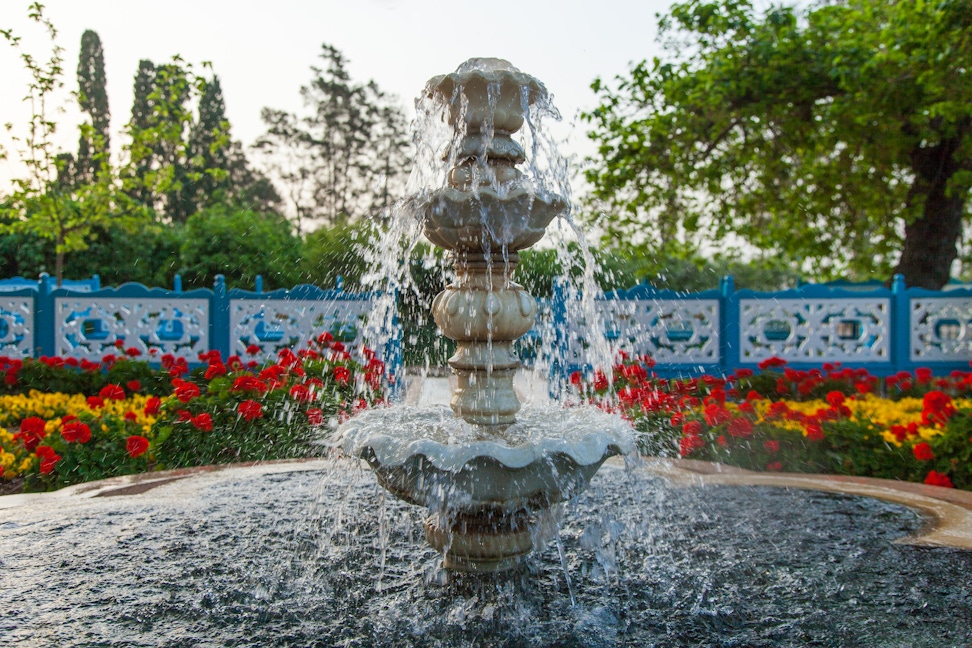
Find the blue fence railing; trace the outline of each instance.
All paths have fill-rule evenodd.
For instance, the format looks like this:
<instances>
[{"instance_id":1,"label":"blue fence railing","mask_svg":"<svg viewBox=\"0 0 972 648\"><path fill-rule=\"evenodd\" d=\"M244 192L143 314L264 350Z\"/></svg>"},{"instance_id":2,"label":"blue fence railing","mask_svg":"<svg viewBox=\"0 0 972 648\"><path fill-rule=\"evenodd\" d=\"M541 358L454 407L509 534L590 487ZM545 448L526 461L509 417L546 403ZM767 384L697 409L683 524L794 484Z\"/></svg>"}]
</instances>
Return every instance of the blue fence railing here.
<instances>
[{"instance_id":1,"label":"blue fence railing","mask_svg":"<svg viewBox=\"0 0 972 648\"><path fill-rule=\"evenodd\" d=\"M551 361L553 379L561 380L574 371L589 368L587 351L597 335L614 349L653 357L659 376L727 374L739 368L757 368L759 363L772 357L783 358L792 368L818 368L827 363L864 368L880 376L927 366L939 374L968 369L972 356L972 290L964 288L935 291L906 287L902 276L897 275L890 289L873 284L802 285L794 289L775 292L736 291L732 277L723 278L718 289L697 293L684 293L656 289L646 283L627 290L610 292L597 302L598 323L568 317L569 299L559 288L542 310L558 342Z\"/></svg>"},{"instance_id":2,"label":"blue fence railing","mask_svg":"<svg viewBox=\"0 0 972 648\"><path fill-rule=\"evenodd\" d=\"M902 277L896 275L891 288L871 284L809 285L778 292L735 290L732 277L723 278L718 289L693 294L657 289L646 284L608 293L596 301L596 315L574 307L580 297L557 286L552 300L541 300L538 324L518 345L526 360L533 353L551 366L551 378L562 381L571 372L589 366L591 346L607 344L612 350L653 357L660 376L726 374L740 368L754 368L771 357L780 357L796 368L817 368L829 362L864 368L880 376L927 366L939 374L968 369L972 354L972 288L932 291L906 287ZM350 345L359 344L378 293L350 293L304 285L288 290L264 291L259 278L255 291L228 288L219 276L212 289L183 290L177 277L173 291L132 284L103 289L97 277L54 288L47 275L34 283L21 278L0 281L0 355L19 357L56 355L96 361L122 347L137 349L149 361L167 352L193 359L200 352L216 349L226 356L257 348L269 357L284 347L298 348L324 330ZM385 347L376 350L394 375L401 372L401 332L380 331ZM392 318L388 328L398 329Z\"/></svg>"},{"instance_id":3,"label":"blue fence railing","mask_svg":"<svg viewBox=\"0 0 972 648\"><path fill-rule=\"evenodd\" d=\"M273 357L283 348L305 348L310 339L326 331L351 348L364 342L364 329L378 293L350 293L304 285L288 290L263 291L261 278L257 280L256 291L228 289L222 276L217 276L213 289L182 290L181 281L177 276L173 291L129 283L116 288L102 288L96 277L55 288L44 274L40 280L28 286L24 280L8 281L0 290L0 355L16 357L60 356L99 361L107 354L133 349L141 359L156 363L167 353L194 361L200 353L217 349L225 358L233 354L250 357ZM392 377L401 373L400 333L392 320L389 331L378 331L378 339L387 340L377 351Z\"/></svg>"}]
</instances>

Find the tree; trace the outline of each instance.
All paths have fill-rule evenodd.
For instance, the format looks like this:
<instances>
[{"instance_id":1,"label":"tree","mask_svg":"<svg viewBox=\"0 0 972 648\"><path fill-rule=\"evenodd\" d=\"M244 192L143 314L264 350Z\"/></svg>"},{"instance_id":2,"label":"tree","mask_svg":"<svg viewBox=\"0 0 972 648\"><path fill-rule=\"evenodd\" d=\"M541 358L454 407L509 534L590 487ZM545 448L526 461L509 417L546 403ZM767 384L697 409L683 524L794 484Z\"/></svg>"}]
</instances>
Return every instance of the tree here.
<instances>
[{"instance_id":1,"label":"tree","mask_svg":"<svg viewBox=\"0 0 972 648\"><path fill-rule=\"evenodd\" d=\"M402 110L372 82L361 85L351 80L343 53L324 43L321 54L325 67L312 67L313 79L300 90L308 111L303 116L268 108L261 112L269 131L253 145L264 156L269 173L286 188L284 192L296 212L298 232L307 220L334 224L376 214L389 206L403 189L408 170L408 140Z\"/></svg>"},{"instance_id":2,"label":"tree","mask_svg":"<svg viewBox=\"0 0 972 648\"><path fill-rule=\"evenodd\" d=\"M239 144L232 141L219 78L214 75L208 80L193 73L192 66L175 57L171 63L157 66L150 61L141 61L135 78L133 108L127 131L131 138L127 175L129 195L152 208L170 223L185 223L191 215L202 209L221 203L229 203L241 208L272 212L281 201L268 179L250 167Z\"/></svg>"},{"instance_id":3,"label":"tree","mask_svg":"<svg viewBox=\"0 0 972 648\"><path fill-rule=\"evenodd\" d=\"M0 231L18 234L28 234L53 241L55 249L55 275L60 286L64 271L64 255L68 252L85 249L95 227L108 221L118 206L113 177L104 152L93 154L90 158L97 173L81 182L74 182L71 167L73 157L57 152L53 140L57 124L48 116L49 104L54 92L63 86L62 50L56 43L57 29L43 13L43 5L35 2L29 6L28 17L46 30L51 43L51 53L47 61L39 61L24 48L20 38L9 30L0 30L1 34L18 53L31 78L25 100L31 105L32 113L26 136L13 136L20 162L26 167L27 175L14 181L14 190L0 209Z\"/></svg>"},{"instance_id":4,"label":"tree","mask_svg":"<svg viewBox=\"0 0 972 648\"><path fill-rule=\"evenodd\" d=\"M275 214L263 214L233 209L225 205L217 205L191 215L184 226L180 255L181 271L186 287L211 287L217 274L223 274L232 285L252 285L257 274L262 274L268 287L291 287L297 282L301 248L300 239L294 236L291 225L283 218Z\"/></svg>"},{"instance_id":5,"label":"tree","mask_svg":"<svg viewBox=\"0 0 972 648\"><path fill-rule=\"evenodd\" d=\"M100 161L108 159L110 148L110 121L102 45L98 33L86 29L82 35L77 75L78 81L78 101L82 112L86 114L86 122L82 127L75 170L76 180L80 182L92 182L100 166Z\"/></svg>"},{"instance_id":6,"label":"tree","mask_svg":"<svg viewBox=\"0 0 972 648\"><path fill-rule=\"evenodd\" d=\"M586 175L594 187L593 195L615 213L605 225L610 239L638 238L651 252L670 244L692 246L706 240L717 242L731 234L820 277L904 274L909 285L938 288L947 282L964 221L969 221L972 178L972 0L847 0L821 3L802 10L777 5L759 15L748 0L692 0L675 5L659 24L668 56L638 64L612 88L598 79L592 84L601 104L585 116L599 151Z\"/></svg>"}]
</instances>

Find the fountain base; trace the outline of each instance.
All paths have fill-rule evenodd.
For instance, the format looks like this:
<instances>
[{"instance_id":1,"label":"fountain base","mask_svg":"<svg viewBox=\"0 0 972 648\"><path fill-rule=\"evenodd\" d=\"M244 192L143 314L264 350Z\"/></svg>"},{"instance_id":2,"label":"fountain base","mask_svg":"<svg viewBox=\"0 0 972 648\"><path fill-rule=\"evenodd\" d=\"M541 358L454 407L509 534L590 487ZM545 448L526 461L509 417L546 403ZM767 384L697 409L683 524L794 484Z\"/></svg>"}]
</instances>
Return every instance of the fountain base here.
<instances>
[{"instance_id":1,"label":"fountain base","mask_svg":"<svg viewBox=\"0 0 972 648\"><path fill-rule=\"evenodd\" d=\"M510 570L519 567L530 553L542 547L556 537L564 513L561 504L538 511L519 510L511 514L493 511L447 515L434 514L426 520L424 526L426 539L443 557L442 568L465 573L492 573Z\"/></svg>"}]
</instances>

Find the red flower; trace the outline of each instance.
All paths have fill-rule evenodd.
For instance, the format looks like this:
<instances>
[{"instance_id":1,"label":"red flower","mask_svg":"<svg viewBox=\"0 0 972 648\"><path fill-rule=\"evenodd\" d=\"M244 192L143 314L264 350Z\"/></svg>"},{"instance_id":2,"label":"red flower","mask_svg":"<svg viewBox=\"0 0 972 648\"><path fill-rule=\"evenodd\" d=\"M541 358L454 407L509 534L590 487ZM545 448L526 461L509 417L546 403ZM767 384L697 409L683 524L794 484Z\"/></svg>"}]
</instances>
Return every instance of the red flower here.
<instances>
[{"instance_id":1,"label":"red flower","mask_svg":"<svg viewBox=\"0 0 972 648\"><path fill-rule=\"evenodd\" d=\"M263 417L262 405L258 402L252 400L248 400L239 404L238 411L241 416L248 421Z\"/></svg>"},{"instance_id":2,"label":"red flower","mask_svg":"<svg viewBox=\"0 0 972 648\"><path fill-rule=\"evenodd\" d=\"M927 442L920 442L913 447L913 453L916 459L920 461L928 461L934 459L934 454L930 446Z\"/></svg>"},{"instance_id":3,"label":"red flower","mask_svg":"<svg viewBox=\"0 0 972 648\"><path fill-rule=\"evenodd\" d=\"M925 478L924 483L930 485L949 488L954 488L954 485L948 475L931 470Z\"/></svg>"},{"instance_id":4,"label":"red flower","mask_svg":"<svg viewBox=\"0 0 972 648\"><path fill-rule=\"evenodd\" d=\"M177 417L179 422L190 422L192 418L192 414L188 410L180 409L177 412Z\"/></svg>"},{"instance_id":5,"label":"red flower","mask_svg":"<svg viewBox=\"0 0 972 648\"><path fill-rule=\"evenodd\" d=\"M205 380L211 380L216 377L226 375L227 371L226 366L221 362L213 362L211 361L205 373Z\"/></svg>"},{"instance_id":6,"label":"red flower","mask_svg":"<svg viewBox=\"0 0 972 648\"><path fill-rule=\"evenodd\" d=\"M594 390L600 392L608 389L609 384L606 375L602 371L598 370L595 373L593 384Z\"/></svg>"},{"instance_id":7,"label":"red flower","mask_svg":"<svg viewBox=\"0 0 972 648\"><path fill-rule=\"evenodd\" d=\"M776 461L766 464L766 471L781 471L783 467L781 461Z\"/></svg>"},{"instance_id":8,"label":"red flower","mask_svg":"<svg viewBox=\"0 0 972 648\"><path fill-rule=\"evenodd\" d=\"M832 406L836 408L842 406L846 399L846 396L842 392L836 391L830 391L826 396L826 401Z\"/></svg>"},{"instance_id":9,"label":"red flower","mask_svg":"<svg viewBox=\"0 0 972 648\"><path fill-rule=\"evenodd\" d=\"M105 400L125 400L125 394L124 390L121 386L114 384L109 384L102 388L99 393L100 397Z\"/></svg>"},{"instance_id":10,"label":"red flower","mask_svg":"<svg viewBox=\"0 0 972 648\"><path fill-rule=\"evenodd\" d=\"M144 412L146 416L155 416L159 411L161 404L161 399L157 397L153 396L147 399L145 405Z\"/></svg>"},{"instance_id":11,"label":"red flower","mask_svg":"<svg viewBox=\"0 0 972 648\"><path fill-rule=\"evenodd\" d=\"M328 346L334 340L333 336L330 332L326 332L321 334L317 337L317 341L319 345L324 346Z\"/></svg>"},{"instance_id":12,"label":"red flower","mask_svg":"<svg viewBox=\"0 0 972 648\"><path fill-rule=\"evenodd\" d=\"M200 390L198 386L190 382L180 381L176 386L174 392L177 398L183 403L187 403L200 395Z\"/></svg>"},{"instance_id":13,"label":"red flower","mask_svg":"<svg viewBox=\"0 0 972 648\"><path fill-rule=\"evenodd\" d=\"M713 403L704 407L704 415L706 423L710 426L713 427L729 422L731 418L731 414L728 410L721 406Z\"/></svg>"},{"instance_id":14,"label":"red flower","mask_svg":"<svg viewBox=\"0 0 972 648\"><path fill-rule=\"evenodd\" d=\"M114 343L114 346L119 349L123 348L124 346L124 339L116 339Z\"/></svg>"},{"instance_id":15,"label":"red flower","mask_svg":"<svg viewBox=\"0 0 972 648\"><path fill-rule=\"evenodd\" d=\"M37 447L35 452L40 460L40 472L43 474L48 474L52 472L57 462L59 462L62 458L61 456L56 454L50 446L42 445Z\"/></svg>"},{"instance_id":16,"label":"red flower","mask_svg":"<svg viewBox=\"0 0 972 648\"><path fill-rule=\"evenodd\" d=\"M765 449L771 453L775 453L779 451L779 442L776 440L766 440L763 445Z\"/></svg>"},{"instance_id":17,"label":"red flower","mask_svg":"<svg viewBox=\"0 0 972 648\"><path fill-rule=\"evenodd\" d=\"M138 416L135 412L131 411L128 411L124 414L124 418L126 421L133 422L137 421Z\"/></svg>"},{"instance_id":18,"label":"red flower","mask_svg":"<svg viewBox=\"0 0 972 648\"><path fill-rule=\"evenodd\" d=\"M925 383L929 382L932 378L932 369L925 367L920 367L915 369L915 375L917 382L921 383Z\"/></svg>"},{"instance_id":19,"label":"red flower","mask_svg":"<svg viewBox=\"0 0 972 648\"><path fill-rule=\"evenodd\" d=\"M290 390L290 396L296 400L302 402L307 402L315 400L315 396L306 385L300 384L296 384Z\"/></svg>"},{"instance_id":20,"label":"red flower","mask_svg":"<svg viewBox=\"0 0 972 648\"><path fill-rule=\"evenodd\" d=\"M211 416L208 412L204 412L190 419L191 424L198 429L204 431L212 431L213 427L213 422Z\"/></svg>"},{"instance_id":21,"label":"red flower","mask_svg":"<svg viewBox=\"0 0 972 648\"><path fill-rule=\"evenodd\" d=\"M141 383L137 380L133 380L126 383L126 387L132 392L137 392L141 390Z\"/></svg>"},{"instance_id":22,"label":"red flower","mask_svg":"<svg viewBox=\"0 0 972 648\"><path fill-rule=\"evenodd\" d=\"M716 441L719 445L723 447L728 447L729 443L725 435L719 435L716 439Z\"/></svg>"},{"instance_id":23,"label":"red flower","mask_svg":"<svg viewBox=\"0 0 972 648\"><path fill-rule=\"evenodd\" d=\"M91 437L91 431L88 425L79 421L73 421L62 426L61 434L65 441L69 443L77 442L80 443L85 443L89 441Z\"/></svg>"},{"instance_id":24,"label":"red flower","mask_svg":"<svg viewBox=\"0 0 972 648\"><path fill-rule=\"evenodd\" d=\"M737 379L743 379L751 377L755 374L751 369L743 368L739 369L735 372Z\"/></svg>"},{"instance_id":25,"label":"red flower","mask_svg":"<svg viewBox=\"0 0 972 648\"><path fill-rule=\"evenodd\" d=\"M746 400L749 401L762 400L763 396L754 390L750 390L746 396Z\"/></svg>"},{"instance_id":26,"label":"red flower","mask_svg":"<svg viewBox=\"0 0 972 648\"><path fill-rule=\"evenodd\" d=\"M757 365L760 370L765 370L771 368L783 366L787 365L787 361L781 358L775 356L764 360Z\"/></svg>"},{"instance_id":27,"label":"red flower","mask_svg":"<svg viewBox=\"0 0 972 648\"><path fill-rule=\"evenodd\" d=\"M685 457L697 450L705 447L705 441L700 436L692 434L681 436L679 447L680 456Z\"/></svg>"},{"instance_id":28,"label":"red flower","mask_svg":"<svg viewBox=\"0 0 972 648\"><path fill-rule=\"evenodd\" d=\"M130 357L137 357L141 355L141 351L135 347L130 347L125 350L126 355Z\"/></svg>"},{"instance_id":29,"label":"red flower","mask_svg":"<svg viewBox=\"0 0 972 648\"><path fill-rule=\"evenodd\" d=\"M924 397L923 402L922 420L924 424L933 424L937 423L943 425L956 413L954 406L950 397L946 394L936 390L928 392Z\"/></svg>"},{"instance_id":30,"label":"red flower","mask_svg":"<svg viewBox=\"0 0 972 648\"><path fill-rule=\"evenodd\" d=\"M307 418L308 422L311 426L321 426L324 422L323 411L318 408L309 408L306 413Z\"/></svg>"},{"instance_id":31,"label":"red flower","mask_svg":"<svg viewBox=\"0 0 972 648\"><path fill-rule=\"evenodd\" d=\"M88 407L92 409L98 409L104 407L105 403L104 398L97 396L89 396L86 400Z\"/></svg>"},{"instance_id":32,"label":"red flower","mask_svg":"<svg viewBox=\"0 0 972 648\"><path fill-rule=\"evenodd\" d=\"M692 420L685 423L682 428L683 434L688 435L697 435L701 433L703 429L702 423L696 420Z\"/></svg>"},{"instance_id":33,"label":"red flower","mask_svg":"<svg viewBox=\"0 0 972 648\"><path fill-rule=\"evenodd\" d=\"M20 439L28 451L33 451L37 448L40 441L46 436L46 432L45 428L46 424L44 420L38 417L29 417L22 420L19 433L15 434L13 439Z\"/></svg>"},{"instance_id":34,"label":"red flower","mask_svg":"<svg viewBox=\"0 0 972 648\"><path fill-rule=\"evenodd\" d=\"M333 376L336 382L343 385L347 384L350 378L350 371L346 367L338 365L334 367L333 372Z\"/></svg>"},{"instance_id":35,"label":"red flower","mask_svg":"<svg viewBox=\"0 0 972 648\"><path fill-rule=\"evenodd\" d=\"M809 440L815 442L822 441L825 435L822 426L816 423L811 423L806 426L806 435Z\"/></svg>"},{"instance_id":36,"label":"red flower","mask_svg":"<svg viewBox=\"0 0 972 648\"><path fill-rule=\"evenodd\" d=\"M735 417L730 420L727 430L730 436L745 438L751 436L753 431L753 425L752 421L744 417Z\"/></svg>"},{"instance_id":37,"label":"red flower","mask_svg":"<svg viewBox=\"0 0 972 648\"><path fill-rule=\"evenodd\" d=\"M132 459L137 458L146 452L149 446L149 442L147 438L138 435L128 436L126 443L126 448L127 452Z\"/></svg>"},{"instance_id":38,"label":"red flower","mask_svg":"<svg viewBox=\"0 0 972 648\"><path fill-rule=\"evenodd\" d=\"M261 380L251 375L245 375L236 378L230 391L252 391L261 394L265 393L268 389L268 386Z\"/></svg>"}]
</instances>

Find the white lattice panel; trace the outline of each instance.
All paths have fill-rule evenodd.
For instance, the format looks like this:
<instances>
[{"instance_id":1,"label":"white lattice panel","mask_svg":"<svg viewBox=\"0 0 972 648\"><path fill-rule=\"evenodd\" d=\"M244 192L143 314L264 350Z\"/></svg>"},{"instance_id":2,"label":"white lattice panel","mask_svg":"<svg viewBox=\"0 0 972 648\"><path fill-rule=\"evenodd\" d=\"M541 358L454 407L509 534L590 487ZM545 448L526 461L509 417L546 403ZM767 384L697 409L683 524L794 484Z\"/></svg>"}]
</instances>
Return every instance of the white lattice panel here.
<instances>
[{"instance_id":1,"label":"white lattice panel","mask_svg":"<svg viewBox=\"0 0 972 648\"><path fill-rule=\"evenodd\" d=\"M740 359L744 362L757 362L775 356L794 362L890 362L890 300L886 298L846 299L740 299Z\"/></svg>"},{"instance_id":2,"label":"white lattice panel","mask_svg":"<svg viewBox=\"0 0 972 648\"><path fill-rule=\"evenodd\" d=\"M264 353L271 354L284 348L305 348L309 340L329 331L346 345L361 344L366 316L370 311L373 302L366 300L291 300L285 299L271 300L241 299L230 301L230 341L231 353L243 354L250 345L259 345Z\"/></svg>"},{"instance_id":3,"label":"white lattice panel","mask_svg":"<svg viewBox=\"0 0 972 648\"><path fill-rule=\"evenodd\" d=\"M683 363L713 364L720 362L720 305L718 300L633 300L611 299L599 301L597 306L602 336L617 350L623 350L633 355L649 355L660 363L674 364ZM576 362L583 359L584 352L591 344L592 331L586 320L581 318L570 326L568 342L569 356Z\"/></svg>"},{"instance_id":4,"label":"white lattice panel","mask_svg":"<svg viewBox=\"0 0 972 648\"><path fill-rule=\"evenodd\" d=\"M14 297L12 298L0 299L0 355L12 357L30 357L33 351L34 343L33 325L34 315L34 300L30 297Z\"/></svg>"},{"instance_id":5,"label":"white lattice panel","mask_svg":"<svg viewBox=\"0 0 972 648\"><path fill-rule=\"evenodd\" d=\"M137 348L143 355L146 360L152 348L159 354L169 353L193 359L199 352L210 349L209 331L210 305L206 299L116 297L112 298L55 298L55 354L98 361L107 353L119 353L116 342L120 340L123 348Z\"/></svg>"},{"instance_id":6,"label":"white lattice panel","mask_svg":"<svg viewBox=\"0 0 972 648\"><path fill-rule=\"evenodd\" d=\"M911 342L910 358L912 362L949 361L969 361L972 357L972 298L929 298L910 300L910 320Z\"/></svg>"}]
</instances>

